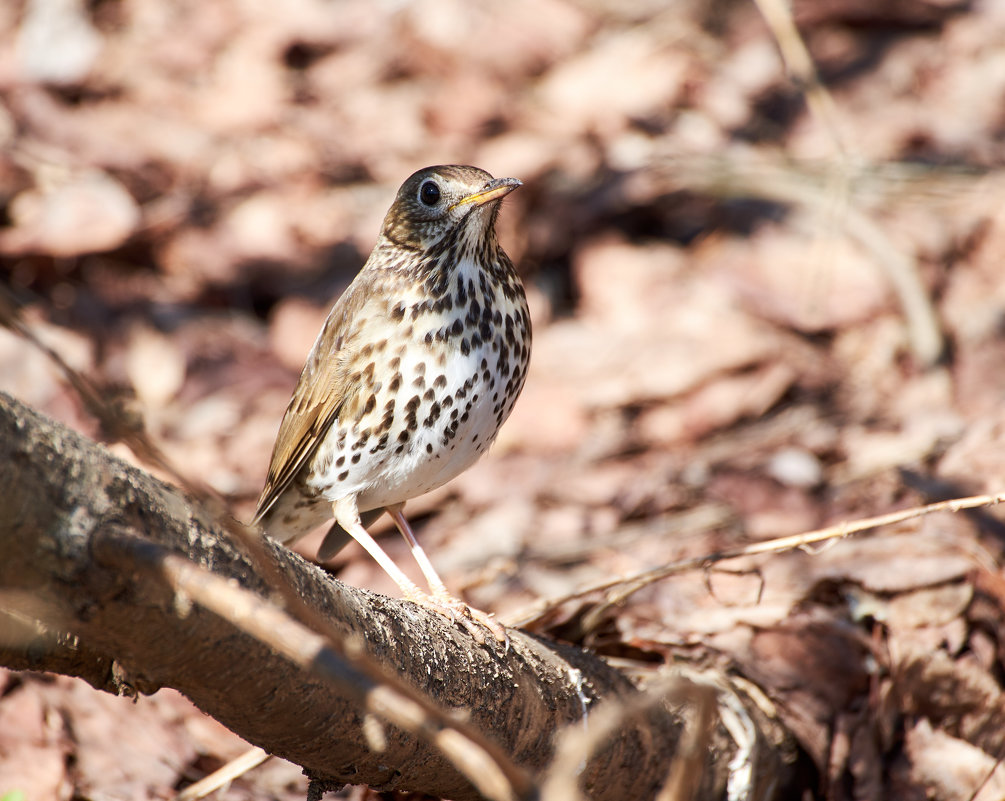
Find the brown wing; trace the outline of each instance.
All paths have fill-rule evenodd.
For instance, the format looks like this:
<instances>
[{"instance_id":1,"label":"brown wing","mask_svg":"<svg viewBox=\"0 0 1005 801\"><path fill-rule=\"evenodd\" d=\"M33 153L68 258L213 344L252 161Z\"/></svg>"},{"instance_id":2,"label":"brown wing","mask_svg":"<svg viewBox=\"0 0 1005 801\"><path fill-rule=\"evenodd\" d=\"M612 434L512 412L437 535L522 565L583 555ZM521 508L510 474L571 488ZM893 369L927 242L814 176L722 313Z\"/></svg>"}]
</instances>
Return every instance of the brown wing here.
<instances>
[{"instance_id":1,"label":"brown wing","mask_svg":"<svg viewBox=\"0 0 1005 801\"><path fill-rule=\"evenodd\" d=\"M343 408L353 408L360 387L349 385L347 367L352 361L354 323L368 296L369 277L364 269L335 304L309 355L283 419L275 442L265 483L252 525L257 524L308 462Z\"/></svg>"}]
</instances>

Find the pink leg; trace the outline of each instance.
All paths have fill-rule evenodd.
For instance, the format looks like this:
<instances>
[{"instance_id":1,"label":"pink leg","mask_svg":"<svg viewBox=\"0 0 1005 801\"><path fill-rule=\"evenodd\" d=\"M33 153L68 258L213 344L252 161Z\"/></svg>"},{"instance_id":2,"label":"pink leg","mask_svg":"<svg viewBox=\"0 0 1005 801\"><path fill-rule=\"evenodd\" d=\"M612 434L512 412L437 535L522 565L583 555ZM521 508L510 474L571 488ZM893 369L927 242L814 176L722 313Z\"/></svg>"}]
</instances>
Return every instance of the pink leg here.
<instances>
[{"instance_id":1,"label":"pink leg","mask_svg":"<svg viewBox=\"0 0 1005 801\"><path fill-rule=\"evenodd\" d=\"M443 582L423 549L418 542L410 525L402 513L403 505L399 505L388 510L398 529L409 544L412 554L426 578L433 595L437 598L452 599Z\"/></svg>"},{"instance_id":2,"label":"pink leg","mask_svg":"<svg viewBox=\"0 0 1005 801\"><path fill-rule=\"evenodd\" d=\"M451 595L426 554L417 541L413 531L403 514L403 503L393 507L388 507L388 511L397 527L408 543L415 559L427 580L432 593L432 598L418 602L438 611L445 616L465 627L479 643L484 643L484 637L474 624L474 620L487 628L499 642L505 643L508 649L509 639L504 627L490 615L470 607L465 603Z\"/></svg>"},{"instance_id":3,"label":"pink leg","mask_svg":"<svg viewBox=\"0 0 1005 801\"><path fill-rule=\"evenodd\" d=\"M380 566L397 584L406 598L416 601L424 600L426 595L412 582L377 543L361 524L355 497L348 496L333 503L333 511L336 520L375 560Z\"/></svg>"}]
</instances>

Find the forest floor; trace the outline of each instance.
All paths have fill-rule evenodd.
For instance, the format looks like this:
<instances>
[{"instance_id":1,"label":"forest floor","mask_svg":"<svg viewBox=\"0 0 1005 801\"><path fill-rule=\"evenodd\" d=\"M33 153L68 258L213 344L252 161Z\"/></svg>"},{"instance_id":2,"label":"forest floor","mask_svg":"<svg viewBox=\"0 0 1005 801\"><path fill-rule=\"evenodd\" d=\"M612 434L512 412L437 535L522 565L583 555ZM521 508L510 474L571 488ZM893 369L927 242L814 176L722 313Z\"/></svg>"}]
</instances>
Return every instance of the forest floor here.
<instances>
[{"instance_id":1,"label":"forest floor","mask_svg":"<svg viewBox=\"0 0 1005 801\"><path fill-rule=\"evenodd\" d=\"M795 20L827 94L782 61L800 45L768 27L755 2L514 0L504 4L298 0L293 2L16 0L0 8L0 280L35 334L115 400L142 414L149 433L182 473L223 493L238 518L251 518L282 412L329 306L364 262L399 183L418 167L467 162L526 183L503 206L499 236L526 281L534 325L532 365L523 395L489 455L454 482L408 505L422 542L451 589L506 620L538 601L679 560L947 498L1005 491L1005 4L993 0L795 1ZM650 670L669 663L719 666L758 685L801 747L811 798L990 799L1004 795L1005 519L988 509L928 517L815 549L749 558L660 580L581 627L591 603L566 604L542 628ZM247 747L172 690L131 701L98 693L77 680L0 672L0 799L164 799ZM100 440L100 428L45 354L0 329L0 389ZM307 782L297 767L275 759L231 784L220 799L302 799ZM329 565L342 581L395 595L391 580L354 544ZM418 580L404 544L385 520L376 526L389 553ZM296 546L312 557L318 535Z\"/></svg>"}]
</instances>

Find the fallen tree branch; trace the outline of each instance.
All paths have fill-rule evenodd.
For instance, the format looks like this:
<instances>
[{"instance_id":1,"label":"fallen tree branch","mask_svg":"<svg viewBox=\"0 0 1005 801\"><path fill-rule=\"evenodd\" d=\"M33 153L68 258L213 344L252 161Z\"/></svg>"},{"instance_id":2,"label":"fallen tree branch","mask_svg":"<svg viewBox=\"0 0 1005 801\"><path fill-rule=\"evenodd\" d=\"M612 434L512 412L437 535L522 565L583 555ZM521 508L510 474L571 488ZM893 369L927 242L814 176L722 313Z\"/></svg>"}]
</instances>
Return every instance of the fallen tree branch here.
<instances>
[{"instance_id":1,"label":"fallen tree branch","mask_svg":"<svg viewBox=\"0 0 1005 801\"><path fill-rule=\"evenodd\" d=\"M272 646L235 625L225 604L212 613L137 556L135 542L162 554L177 554L266 598L270 589L243 553L203 511L190 505L182 493L119 461L102 448L0 393L0 596L4 610L35 623L18 642L0 643L0 664L18 669L54 670L84 677L96 687L116 692L174 687L241 736L329 781L417 791L463 800L480 795L431 738L419 737L360 705L360 695L303 668ZM553 734L602 699L630 699L638 693L622 675L591 655L514 632L508 652L491 641L483 647L439 616L411 604L342 585L285 548L267 542L269 556L307 604L364 649L371 660L405 680L444 710L456 710L530 775L541 775L554 754ZM665 780L680 734L680 723L660 705L616 731L586 762L579 780L591 798L653 797ZM709 767L699 797L712 797L725 780L723 759Z\"/></svg>"},{"instance_id":2,"label":"fallen tree branch","mask_svg":"<svg viewBox=\"0 0 1005 801\"><path fill-rule=\"evenodd\" d=\"M381 719L432 742L486 798L502 801L530 797L534 789L528 776L465 722L452 719L390 674L386 676L364 653L361 642L350 641L346 653L333 652L320 635L295 620L271 602L242 587L156 545L127 535L123 537L98 536L96 544L99 561L129 570L147 572L152 579L162 579L174 594L176 608L187 610L191 603L213 612L282 655L305 671L320 677L353 700L357 707L376 717L367 734L373 751L384 750L372 744L382 740Z\"/></svg>"}]
</instances>

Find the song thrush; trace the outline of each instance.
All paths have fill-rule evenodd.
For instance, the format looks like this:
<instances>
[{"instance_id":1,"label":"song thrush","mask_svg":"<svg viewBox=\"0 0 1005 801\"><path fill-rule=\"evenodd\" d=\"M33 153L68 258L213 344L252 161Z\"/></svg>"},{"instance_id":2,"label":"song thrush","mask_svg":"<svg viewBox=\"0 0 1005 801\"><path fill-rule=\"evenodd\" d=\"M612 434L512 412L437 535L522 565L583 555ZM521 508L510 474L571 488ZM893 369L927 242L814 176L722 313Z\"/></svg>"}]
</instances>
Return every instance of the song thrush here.
<instances>
[{"instance_id":1,"label":"song thrush","mask_svg":"<svg viewBox=\"0 0 1005 801\"><path fill-rule=\"evenodd\" d=\"M496 240L495 223L501 199L522 184L518 179L493 179L488 173L470 166L437 166L418 171L404 182L385 218L377 244L359 274L334 305L308 357L280 427L255 519L274 537L289 545L333 516L335 521L319 549L319 559L328 559L354 537L399 585L405 597L436 609L474 631L472 616L490 628L501 640L506 637L498 623L450 596L401 512L406 501L442 485L470 466L486 451L512 409L526 377L531 343L531 327L523 286L511 262ZM432 596L421 591L381 549L364 527L388 510L428 581Z\"/></svg>"}]
</instances>

